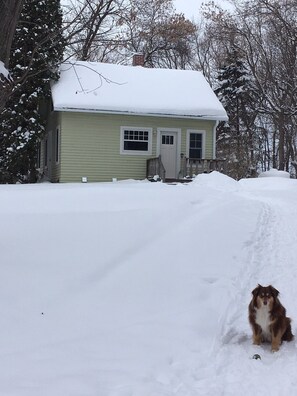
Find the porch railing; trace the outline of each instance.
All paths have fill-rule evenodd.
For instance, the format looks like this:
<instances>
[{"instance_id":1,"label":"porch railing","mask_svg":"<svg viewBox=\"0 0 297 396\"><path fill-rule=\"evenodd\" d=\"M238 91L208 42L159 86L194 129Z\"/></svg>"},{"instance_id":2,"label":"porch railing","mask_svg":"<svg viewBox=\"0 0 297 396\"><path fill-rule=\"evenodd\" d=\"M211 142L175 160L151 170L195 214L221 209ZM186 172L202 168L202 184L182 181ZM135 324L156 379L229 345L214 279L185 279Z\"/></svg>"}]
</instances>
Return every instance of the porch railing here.
<instances>
[{"instance_id":1,"label":"porch railing","mask_svg":"<svg viewBox=\"0 0 297 396\"><path fill-rule=\"evenodd\" d=\"M213 171L218 171L222 173L226 173L226 161L222 159L191 159L185 157L181 158L181 163L180 178L191 178L202 173L209 173Z\"/></svg>"},{"instance_id":2,"label":"porch railing","mask_svg":"<svg viewBox=\"0 0 297 396\"><path fill-rule=\"evenodd\" d=\"M218 171L222 173L227 173L226 164L226 160L220 159L190 159L185 157L181 157L180 167L180 171L177 180L179 179L192 178L202 173L209 173L213 171ZM147 178L150 180L154 179L158 175L161 180L165 181L166 177L165 169L160 156L155 158L151 158L147 160Z\"/></svg>"},{"instance_id":3,"label":"porch railing","mask_svg":"<svg viewBox=\"0 0 297 396\"><path fill-rule=\"evenodd\" d=\"M152 179L158 175L161 180L165 181L165 169L163 164L161 160L161 156L154 158L147 159L147 177L148 179Z\"/></svg>"}]
</instances>

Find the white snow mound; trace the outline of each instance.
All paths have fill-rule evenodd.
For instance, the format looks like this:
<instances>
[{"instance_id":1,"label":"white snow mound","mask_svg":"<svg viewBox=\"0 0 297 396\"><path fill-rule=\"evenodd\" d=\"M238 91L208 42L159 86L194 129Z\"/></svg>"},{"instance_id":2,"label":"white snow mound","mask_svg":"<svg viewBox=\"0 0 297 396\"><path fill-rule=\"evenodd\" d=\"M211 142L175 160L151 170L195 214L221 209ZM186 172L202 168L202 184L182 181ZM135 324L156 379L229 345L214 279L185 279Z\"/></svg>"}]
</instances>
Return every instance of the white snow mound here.
<instances>
[{"instance_id":1,"label":"white snow mound","mask_svg":"<svg viewBox=\"0 0 297 396\"><path fill-rule=\"evenodd\" d=\"M199 175L194 179L192 184L193 184L200 187L207 187L222 191L235 191L239 189L239 185L237 181L232 178L221 173L216 171L214 171L208 174L201 174Z\"/></svg>"},{"instance_id":2,"label":"white snow mound","mask_svg":"<svg viewBox=\"0 0 297 396\"><path fill-rule=\"evenodd\" d=\"M259 174L259 177L275 177L290 178L290 176L288 172L284 171L280 171L276 169L271 169L271 170L263 172Z\"/></svg>"}]
</instances>

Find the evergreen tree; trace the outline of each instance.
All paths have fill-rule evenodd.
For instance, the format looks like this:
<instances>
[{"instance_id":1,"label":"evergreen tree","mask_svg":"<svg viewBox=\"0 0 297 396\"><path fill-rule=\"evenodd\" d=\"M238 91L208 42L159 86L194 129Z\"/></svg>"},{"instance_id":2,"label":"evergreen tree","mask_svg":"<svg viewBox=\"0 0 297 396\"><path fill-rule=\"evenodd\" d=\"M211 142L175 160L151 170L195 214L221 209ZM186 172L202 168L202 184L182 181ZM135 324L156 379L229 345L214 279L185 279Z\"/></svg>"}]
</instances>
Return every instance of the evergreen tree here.
<instances>
[{"instance_id":1,"label":"evergreen tree","mask_svg":"<svg viewBox=\"0 0 297 396\"><path fill-rule=\"evenodd\" d=\"M219 124L217 135L217 142L218 156L225 157L228 162L229 172L231 176L237 179L249 176L254 170L254 141L253 141L255 129L255 112L251 112L251 101L255 101L255 93L251 79L243 61L239 57L237 51L233 50L229 55L225 66L220 69L217 77L218 83L215 92L221 101L227 112L230 121Z\"/></svg>"},{"instance_id":2,"label":"evergreen tree","mask_svg":"<svg viewBox=\"0 0 297 396\"><path fill-rule=\"evenodd\" d=\"M14 38L10 62L10 68L13 78L16 83L13 94L0 117L0 166L2 183L27 182L33 182L37 180L36 167L37 153L39 142L45 132L45 119L42 109L46 99L50 97L50 81L58 79L57 66L62 59L63 49L62 26L62 15L60 7L60 0L25 0Z\"/></svg>"}]
</instances>

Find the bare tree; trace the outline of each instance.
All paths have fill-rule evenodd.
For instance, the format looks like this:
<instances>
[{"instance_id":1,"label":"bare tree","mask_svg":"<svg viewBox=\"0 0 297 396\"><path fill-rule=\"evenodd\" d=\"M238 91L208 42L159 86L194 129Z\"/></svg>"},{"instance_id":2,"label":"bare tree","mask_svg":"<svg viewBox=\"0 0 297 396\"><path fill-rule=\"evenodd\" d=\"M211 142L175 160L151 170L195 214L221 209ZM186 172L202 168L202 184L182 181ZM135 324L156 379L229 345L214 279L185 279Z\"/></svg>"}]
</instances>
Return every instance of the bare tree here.
<instances>
[{"instance_id":1,"label":"bare tree","mask_svg":"<svg viewBox=\"0 0 297 396\"><path fill-rule=\"evenodd\" d=\"M188 65L192 54L191 44L194 38L196 27L193 23L185 18L183 14L176 14L172 0L129 0L129 7L122 17L122 25L123 49L126 55L131 57L133 53L142 53L144 56L144 63L146 67L184 68Z\"/></svg>"},{"instance_id":2,"label":"bare tree","mask_svg":"<svg viewBox=\"0 0 297 396\"><path fill-rule=\"evenodd\" d=\"M109 53L115 51L119 43L119 29L121 14L125 8L124 6L125 0L71 0L66 7L65 18L65 33L67 44L67 51L69 55L74 55L78 60L101 61L106 60Z\"/></svg>"},{"instance_id":3,"label":"bare tree","mask_svg":"<svg viewBox=\"0 0 297 396\"><path fill-rule=\"evenodd\" d=\"M269 115L275 130L275 137L278 141L272 142L275 148L273 165L282 170L289 170L289 164L291 155L290 144L294 131L292 127L292 119L296 115L297 73L297 60L296 56L297 40L297 23L296 19L297 5L296 1L280 1L265 0L260 2L255 0L246 12L247 16L240 32L245 41L246 55L252 72L257 82L258 89L262 104L260 111L264 114ZM249 20L249 26L246 25Z\"/></svg>"},{"instance_id":4,"label":"bare tree","mask_svg":"<svg viewBox=\"0 0 297 396\"><path fill-rule=\"evenodd\" d=\"M295 160L295 149L296 134L294 126L296 120L297 80L297 60L296 56L297 42L297 0L255 0L251 1L234 1L234 13L227 15L223 15L213 10L207 14L208 22L208 40L212 40L211 46L212 54L219 64L224 56L224 47L235 48L240 52L254 79L257 99L252 110L255 115L254 130L265 149L265 158L266 164L262 164L265 168L270 166L289 170L290 161Z\"/></svg>"}]
</instances>

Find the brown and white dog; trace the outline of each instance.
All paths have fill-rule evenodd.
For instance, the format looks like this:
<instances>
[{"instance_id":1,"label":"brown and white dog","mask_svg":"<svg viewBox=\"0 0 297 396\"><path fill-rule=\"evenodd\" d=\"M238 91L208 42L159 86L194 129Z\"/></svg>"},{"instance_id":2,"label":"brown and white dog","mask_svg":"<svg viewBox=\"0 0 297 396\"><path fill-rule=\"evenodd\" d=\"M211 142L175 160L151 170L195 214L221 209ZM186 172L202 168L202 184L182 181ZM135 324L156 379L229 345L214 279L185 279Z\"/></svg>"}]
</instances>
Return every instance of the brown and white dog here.
<instances>
[{"instance_id":1,"label":"brown and white dog","mask_svg":"<svg viewBox=\"0 0 297 396\"><path fill-rule=\"evenodd\" d=\"M253 342L255 345L259 345L263 342L271 342L271 347L273 352L278 351L282 341L291 341L294 337L291 330L291 319L286 316L286 310L278 299L279 291L270 285L266 287L259 285L252 291L252 299L249 305L249 319L253 332Z\"/></svg>"}]
</instances>

